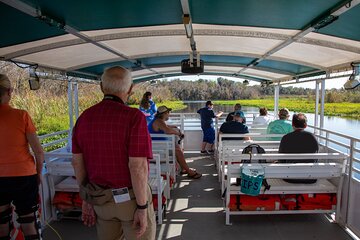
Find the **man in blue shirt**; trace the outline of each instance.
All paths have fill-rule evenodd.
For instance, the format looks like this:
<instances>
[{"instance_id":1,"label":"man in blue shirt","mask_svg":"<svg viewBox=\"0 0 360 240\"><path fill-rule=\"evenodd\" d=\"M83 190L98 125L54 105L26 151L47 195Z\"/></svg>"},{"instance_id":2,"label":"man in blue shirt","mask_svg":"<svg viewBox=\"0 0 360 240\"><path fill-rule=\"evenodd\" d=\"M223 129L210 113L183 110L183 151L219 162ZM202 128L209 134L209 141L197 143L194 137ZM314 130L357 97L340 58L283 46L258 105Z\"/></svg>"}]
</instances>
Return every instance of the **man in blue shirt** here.
<instances>
[{"instance_id":1,"label":"man in blue shirt","mask_svg":"<svg viewBox=\"0 0 360 240\"><path fill-rule=\"evenodd\" d=\"M224 133L239 134L244 134L249 133L248 127L244 124L243 125L244 118L241 111L236 111L232 117L232 121L225 122L221 125L220 129L220 133ZM249 137L244 137L246 138L241 137L239 138L223 138L223 140L249 140Z\"/></svg>"},{"instance_id":2,"label":"man in blue shirt","mask_svg":"<svg viewBox=\"0 0 360 240\"><path fill-rule=\"evenodd\" d=\"M205 107L198 110L197 113L199 113L201 117L201 127L203 131L203 140L201 148L201 153L208 153L206 150L206 146L209 145L209 151L210 153L214 152L213 145L214 145L215 135L215 131L213 118L219 117L224 113L220 111L216 116L213 110L213 104L211 101L207 101Z\"/></svg>"},{"instance_id":3,"label":"man in blue shirt","mask_svg":"<svg viewBox=\"0 0 360 240\"><path fill-rule=\"evenodd\" d=\"M240 103L236 103L234 107L234 112L230 112L227 116L225 121L227 122L231 122L233 119L233 115L234 117L235 112L239 112L243 115L240 116L243 118L242 123L246 124L244 123L246 123L246 119L245 115L241 110L242 107Z\"/></svg>"}]
</instances>

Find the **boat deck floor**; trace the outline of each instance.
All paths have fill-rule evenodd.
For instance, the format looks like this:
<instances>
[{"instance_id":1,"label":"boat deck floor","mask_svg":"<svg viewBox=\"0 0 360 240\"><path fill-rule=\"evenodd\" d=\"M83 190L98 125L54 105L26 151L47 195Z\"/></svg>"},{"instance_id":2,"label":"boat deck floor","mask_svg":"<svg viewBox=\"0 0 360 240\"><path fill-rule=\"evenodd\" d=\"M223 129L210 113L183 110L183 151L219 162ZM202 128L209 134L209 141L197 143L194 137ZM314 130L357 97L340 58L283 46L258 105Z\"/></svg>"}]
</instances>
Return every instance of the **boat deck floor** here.
<instances>
[{"instance_id":1,"label":"boat deck floor","mask_svg":"<svg viewBox=\"0 0 360 240\"><path fill-rule=\"evenodd\" d=\"M203 173L203 177L197 180L190 179L186 176L182 176L178 177L175 187L171 194L171 199L168 205L166 217L162 225L157 225L157 239L222 239L281 240L301 240L305 239L320 240L343 240L352 239L339 225L330 222L326 216L322 214L300 215L269 215L235 216L231 217L232 226L225 226L225 214L223 210L223 202L220 196L220 186L214 161L211 156L201 156L198 154L186 154L186 159L190 167L196 168L199 172ZM84 240L89 240L96 239L96 232L95 228L84 227L80 221L72 220L62 220L50 223L51 225L59 234L63 240L71 239ZM60 239L50 227L47 227L44 232L44 240L55 240Z\"/></svg>"}]
</instances>

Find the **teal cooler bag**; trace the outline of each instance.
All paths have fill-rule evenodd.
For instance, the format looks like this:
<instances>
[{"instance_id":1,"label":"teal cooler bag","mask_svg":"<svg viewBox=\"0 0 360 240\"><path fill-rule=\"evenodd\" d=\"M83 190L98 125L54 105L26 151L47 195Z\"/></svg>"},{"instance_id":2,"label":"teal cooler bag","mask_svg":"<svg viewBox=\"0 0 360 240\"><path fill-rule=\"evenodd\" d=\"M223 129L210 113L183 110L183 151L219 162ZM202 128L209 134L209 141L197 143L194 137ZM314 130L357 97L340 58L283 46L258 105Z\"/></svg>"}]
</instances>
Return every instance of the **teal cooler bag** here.
<instances>
[{"instance_id":1,"label":"teal cooler bag","mask_svg":"<svg viewBox=\"0 0 360 240\"><path fill-rule=\"evenodd\" d=\"M255 196L259 195L264 177L264 169L262 166L258 165L244 165L241 169L241 192L248 195Z\"/></svg>"}]
</instances>

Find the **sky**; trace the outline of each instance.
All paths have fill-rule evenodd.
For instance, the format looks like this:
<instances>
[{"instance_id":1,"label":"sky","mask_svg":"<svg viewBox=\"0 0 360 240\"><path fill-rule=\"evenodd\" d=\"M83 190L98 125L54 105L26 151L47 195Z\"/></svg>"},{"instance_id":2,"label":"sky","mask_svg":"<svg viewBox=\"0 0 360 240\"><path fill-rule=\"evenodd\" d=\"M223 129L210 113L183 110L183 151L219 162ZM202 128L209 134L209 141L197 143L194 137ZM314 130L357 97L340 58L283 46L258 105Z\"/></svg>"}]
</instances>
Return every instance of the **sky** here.
<instances>
[{"instance_id":1,"label":"sky","mask_svg":"<svg viewBox=\"0 0 360 240\"><path fill-rule=\"evenodd\" d=\"M344 84L348 79L348 77L340 77L342 78L330 79L326 80L325 85L325 89L330 89L334 88L338 89L342 88ZM193 75L189 76L181 76L177 77L167 78L169 80L178 79L192 81L196 81L201 78L203 79L214 80L214 81L220 76L202 75ZM296 84L286 85L283 87L289 86L306 88L315 89L315 81L311 82L303 83ZM241 82L244 81L237 78L227 77L223 77L237 82ZM259 85L260 83L253 81L249 81L249 86L255 85Z\"/></svg>"}]
</instances>

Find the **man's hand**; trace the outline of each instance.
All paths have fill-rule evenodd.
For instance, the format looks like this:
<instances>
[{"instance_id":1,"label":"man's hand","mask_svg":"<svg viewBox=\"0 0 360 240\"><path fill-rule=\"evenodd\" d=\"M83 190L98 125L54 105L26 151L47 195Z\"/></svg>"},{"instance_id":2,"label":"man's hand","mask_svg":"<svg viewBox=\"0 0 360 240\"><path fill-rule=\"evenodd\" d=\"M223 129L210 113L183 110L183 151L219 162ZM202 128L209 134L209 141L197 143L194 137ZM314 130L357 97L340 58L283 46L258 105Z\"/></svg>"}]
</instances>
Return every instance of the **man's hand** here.
<instances>
[{"instance_id":1,"label":"man's hand","mask_svg":"<svg viewBox=\"0 0 360 240\"><path fill-rule=\"evenodd\" d=\"M145 232L147 228L147 209L137 209L134 214L133 228L136 229L136 234L137 238L140 238Z\"/></svg>"},{"instance_id":2,"label":"man's hand","mask_svg":"<svg viewBox=\"0 0 360 240\"><path fill-rule=\"evenodd\" d=\"M94 209L92 205L84 201L83 200L82 209L82 220L86 226L90 227L94 225L95 225L96 221L96 215Z\"/></svg>"}]
</instances>

